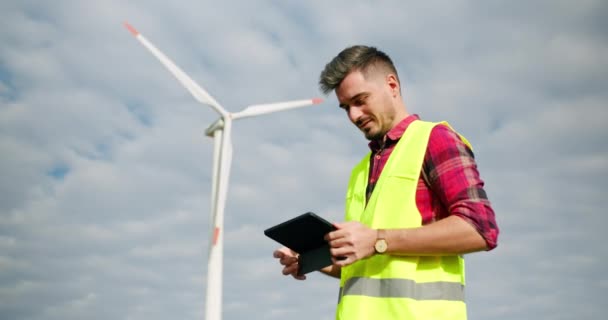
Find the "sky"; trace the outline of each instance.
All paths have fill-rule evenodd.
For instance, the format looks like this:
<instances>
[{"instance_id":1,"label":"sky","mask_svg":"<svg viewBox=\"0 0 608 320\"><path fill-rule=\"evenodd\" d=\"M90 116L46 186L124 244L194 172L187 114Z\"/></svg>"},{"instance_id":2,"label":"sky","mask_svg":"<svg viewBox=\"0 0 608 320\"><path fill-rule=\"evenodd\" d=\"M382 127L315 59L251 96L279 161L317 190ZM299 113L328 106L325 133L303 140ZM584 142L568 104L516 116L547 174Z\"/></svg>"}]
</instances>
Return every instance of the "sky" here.
<instances>
[{"instance_id":1,"label":"sky","mask_svg":"<svg viewBox=\"0 0 608 320\"><path fill-rule=\"evenodd\" d=\"M502 232L496 250L466 255L468 319L597 319L607 312L608 293L605 198L608 193L608 4L602 0L561 1L270 1L0 1L0 319L200 319L204 318L213 143L203 132L218 117L209 107L198 103L122 25L127 20L230 111L238 111L249 105L315 97L327 99L320 105L234 122L234 155L225 219L223 319L333 319L339 282L315 272L302 282L283 275L271 252L279 245L262 234L264 229L310 210L332 221L341 221L349 170L367 151L367 141L339 109L334 95L323 96L317 85L320 70L341 50L356 43L375 46L392 56L398 70L408 111L430 121L446 120L473 144L477 163Z\"/></svg>"}]
</instances>

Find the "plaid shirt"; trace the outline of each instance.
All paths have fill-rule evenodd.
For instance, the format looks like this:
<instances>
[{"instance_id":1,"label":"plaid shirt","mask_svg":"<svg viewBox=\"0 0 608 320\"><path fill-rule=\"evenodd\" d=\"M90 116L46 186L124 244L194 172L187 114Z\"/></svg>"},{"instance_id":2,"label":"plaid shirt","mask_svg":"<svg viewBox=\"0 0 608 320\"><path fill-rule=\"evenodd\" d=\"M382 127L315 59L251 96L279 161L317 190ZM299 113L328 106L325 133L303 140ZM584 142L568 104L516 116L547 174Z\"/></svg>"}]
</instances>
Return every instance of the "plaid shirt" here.
<instances>
[{"instance_id":1,"label":"plaid shirt","mask_svg":"<svg viewBox=\"0 0 608 320\"><path fill-rule=\"evenodd\" d=\"M495 220L494 212L483 188L484 184L480 177L471 149L462 142L457 134L446 126L438 125L431 132L423 165L423 169L427 174L430 189L421 174L418 184L416 196L417 207L422 217L422 225L428 224L451 215L459 216L476 228L479 233L485 240L489 251L496 247L499 230ZM382 170L395 146L409 125L415 120L420 118L416 115L410 115L389 131L383 146L382 141L372 141L368 144L372 152L370 159L370 171L366 195L369 199Z\"/></svg>"}]
</instances>

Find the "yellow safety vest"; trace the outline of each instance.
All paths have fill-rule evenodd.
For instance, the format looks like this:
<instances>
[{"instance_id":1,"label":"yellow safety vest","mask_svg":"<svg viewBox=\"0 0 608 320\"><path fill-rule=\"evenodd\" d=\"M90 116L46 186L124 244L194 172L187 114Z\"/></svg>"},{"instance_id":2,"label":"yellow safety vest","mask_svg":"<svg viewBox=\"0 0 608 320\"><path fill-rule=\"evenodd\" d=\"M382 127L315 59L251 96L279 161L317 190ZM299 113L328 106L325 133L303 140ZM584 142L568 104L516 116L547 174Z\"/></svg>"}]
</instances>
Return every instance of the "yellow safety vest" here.
<instances>
[{"instance_id":1,"label":"yellow safety vest","mask_svg":"<svg viewBox=\"0 0 608 320\"><path fill-rule=\"evenodd\" d=\"M461 255L433 256L399 256L384 254L376 254L341 269L340 295L335 318L340 320L375 319L390 319L459 320L466 319L466 306L464 300L464 261ZM421 226L421 216L416 204L416 191L431 130L438 124L450 126L446 122L433 123L417 120L411 123L395 147L382 172L367 205L365 205L366 189L369 172L370 153L352 171L346 198L346 221L358 221L374 229L416 228ZM470 146L467 140L462 138L465 143Z\"/></svg>"}]
</instances>

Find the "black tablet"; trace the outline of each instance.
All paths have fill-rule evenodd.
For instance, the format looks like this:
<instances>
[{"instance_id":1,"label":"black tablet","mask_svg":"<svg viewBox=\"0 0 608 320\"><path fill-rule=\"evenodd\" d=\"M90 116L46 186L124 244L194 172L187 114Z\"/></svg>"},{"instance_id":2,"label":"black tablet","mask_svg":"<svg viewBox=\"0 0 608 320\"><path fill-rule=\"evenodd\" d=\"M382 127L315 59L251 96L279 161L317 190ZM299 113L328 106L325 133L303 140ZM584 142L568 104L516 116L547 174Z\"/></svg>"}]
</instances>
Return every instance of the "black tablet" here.
<instances>
[{"instance_id":1,"label":"black tablet","mask_svg":"<svg viewBox=\"0 0 608 320\"><path fill-rule=\"evenodd\" d=\"M328 243L325 241L324 236L328 233L336 229L331 223L311 212L308 212L272 227L265 230L263 234L274 240L300 254L300 267L299 274L305 274L323 268L332 264Z\"/></svg>"}]
</instances>

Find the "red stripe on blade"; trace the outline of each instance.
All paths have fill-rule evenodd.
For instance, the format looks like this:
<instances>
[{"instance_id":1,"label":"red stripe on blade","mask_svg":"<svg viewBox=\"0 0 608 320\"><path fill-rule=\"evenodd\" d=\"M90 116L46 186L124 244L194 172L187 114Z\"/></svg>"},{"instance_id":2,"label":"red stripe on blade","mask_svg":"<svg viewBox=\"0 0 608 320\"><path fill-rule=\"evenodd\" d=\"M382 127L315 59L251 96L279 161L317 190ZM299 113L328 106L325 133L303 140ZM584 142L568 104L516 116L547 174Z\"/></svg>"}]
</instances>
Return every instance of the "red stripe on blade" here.
<instances>
[{"instance_id":1,"label":"red stripe on blade","mask_svg":"<svg viewBox=\"0 0 608 320\"><path fill-rule=\"evenodd\" d=\"M125 27L135 36L138 36L139 34L139 32L131 25L127 22L124 22Z\"/></svg>"},{"instance_id":2,"label":"red stripe on blade","mask_svg":"<svg viewBox=\"0 0 608 320\"><path fill-rule=\"evenodd\" d=\"M220 231L220 230L217 226L214 230L213 243L213 245L216 245L219 237Z\"/></svg>"}]
</instances>

